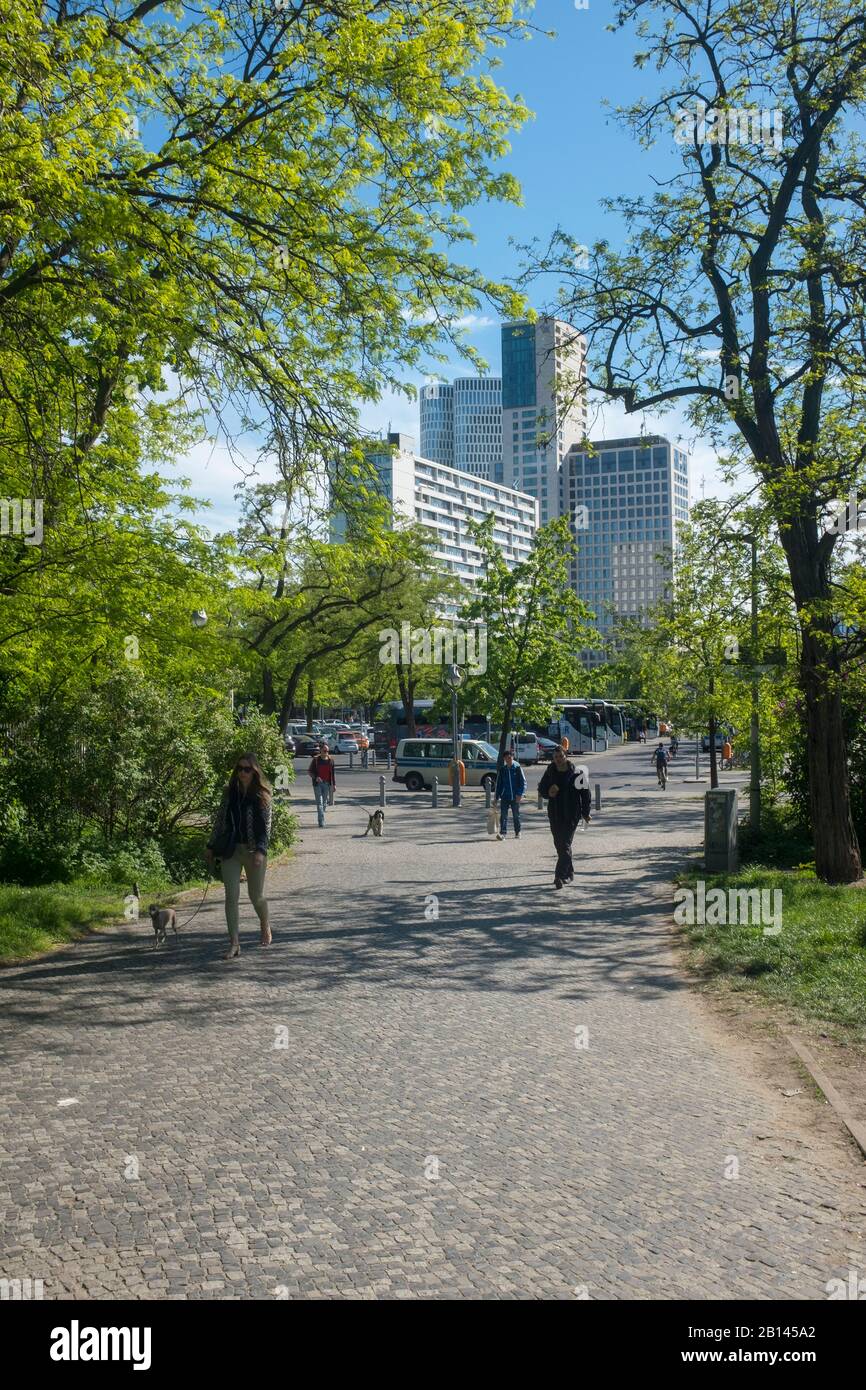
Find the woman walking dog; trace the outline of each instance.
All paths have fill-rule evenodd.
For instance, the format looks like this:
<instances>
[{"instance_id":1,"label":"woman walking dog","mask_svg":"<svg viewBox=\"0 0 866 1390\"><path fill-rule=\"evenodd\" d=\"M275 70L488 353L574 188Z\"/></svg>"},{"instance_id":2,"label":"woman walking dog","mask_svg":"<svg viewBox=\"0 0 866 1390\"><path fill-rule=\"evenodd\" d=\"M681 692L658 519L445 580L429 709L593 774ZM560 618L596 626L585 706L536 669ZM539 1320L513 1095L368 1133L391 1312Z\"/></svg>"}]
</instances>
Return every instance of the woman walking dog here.
<instances>
[{"instance_id":1,"label":"woman walking dog","mask_svg":"<svg viewBox=\"0 0 866 1390\"><path fill-rule=\"evenodd\" d=\"M259 919L261 931L260 944L267 947L272 940L264 889L271 824L271 789L254 755L247 753L238 760L222 798L206 853L209 865L216 858L220 858L225 889L225 908L230 944L224 960L239 956L239 903L241 872L246 871L248 895Z\"/></svg>"}]
</instances>

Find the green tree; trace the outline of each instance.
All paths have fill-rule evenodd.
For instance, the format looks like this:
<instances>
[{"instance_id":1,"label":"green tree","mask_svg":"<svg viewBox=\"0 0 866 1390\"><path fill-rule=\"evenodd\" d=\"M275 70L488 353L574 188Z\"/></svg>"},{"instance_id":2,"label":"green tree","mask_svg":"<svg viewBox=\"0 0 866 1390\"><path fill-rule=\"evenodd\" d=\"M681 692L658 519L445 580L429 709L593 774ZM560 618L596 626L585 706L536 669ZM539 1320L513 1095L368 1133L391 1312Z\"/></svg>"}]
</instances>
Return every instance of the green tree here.
<instances>
[{"instance_id":1,"label":"green tree","mask_svg":"<svg viewBox=\"0 0 866 1390\"><path fill-rule=\"evenodd\" d=\"M622 254L599 242L576 267L573 240L560 231L532 268L562 277L561 309L590 339L589 385L636 413L678 403L725 451L732 465L748 465L756 475L786 556L800 628L800 682L805 706L811 811L818 876L835 883L860 877L861 857L852 821L841 698L843 652L836 631L840 597L833 588L831 559L839 538L825 523L852 488L862 493L866 482L866 393L863 370L866 273L866 158L857 125L866 97L866 17L846 0L809 0L793 7L783 0L744 4L711 0L625 0L618 12L617 25L638 21L642 50L634 60L671 74L669 87L634 104L621 115L641 143L674 140L683 166L650 197L624 196L606 204L633 229ZM771 113L770 139L749 128L748 109Z\"/></svg>"},{"instance_id":2,"label":"green tree","mask_svg":"<svg viewBox=\"0 0 866 1390\"><path fill-rule=\"evenodd\" d=\"M569 564L575 550L567 518L558 518L537 531L529 557L509 570L495 537L493 516L471 527L474 540L481 550L483 570L475 595L464 605L460 616L468 622L481 624L486 634L487 670L468 679L462 699L464 706L498 712L502 727L499 749L502 756L517 713L524 722L546 721L551 715L555 696L574 687L579 668L576 653L590 642L595 630L590 626L591 614L569 586Z\"/></svg>"}]
</instances>

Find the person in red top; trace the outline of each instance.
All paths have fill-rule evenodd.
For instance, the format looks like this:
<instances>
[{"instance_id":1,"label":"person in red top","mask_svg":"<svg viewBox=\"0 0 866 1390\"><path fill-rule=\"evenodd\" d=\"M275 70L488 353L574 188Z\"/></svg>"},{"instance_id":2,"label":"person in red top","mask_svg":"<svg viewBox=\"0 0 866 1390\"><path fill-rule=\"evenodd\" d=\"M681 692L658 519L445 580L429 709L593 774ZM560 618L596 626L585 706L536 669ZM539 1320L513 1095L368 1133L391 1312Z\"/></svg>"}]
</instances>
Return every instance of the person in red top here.
<instances>
[{"instance_id":1,"label":"person in red top","mask_svg":"<svg viewBox=\"0 0 866 1390\"><path fill-rule=\"evenodd\" d=\"M335 790L335 766L326 743L323 743L311 761L308 771L312 781L316 803L319 829L325 826L325 810L332 786Z\"/></svg>"}]
</instances>

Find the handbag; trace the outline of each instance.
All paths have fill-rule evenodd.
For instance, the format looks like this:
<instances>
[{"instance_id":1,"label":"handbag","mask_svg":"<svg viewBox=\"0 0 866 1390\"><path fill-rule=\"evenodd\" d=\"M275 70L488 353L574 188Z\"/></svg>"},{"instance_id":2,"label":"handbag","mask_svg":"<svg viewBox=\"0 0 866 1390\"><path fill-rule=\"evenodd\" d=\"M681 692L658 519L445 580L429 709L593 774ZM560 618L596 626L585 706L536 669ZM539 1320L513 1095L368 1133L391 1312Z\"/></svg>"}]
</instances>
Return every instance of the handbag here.
<instances>
[{"instance_id":1,"label":"handbag","mask_svg":"<svg viewBox=\"0 0 866 1390\"><path fill-rule=\"evenodd\" d=\"M224 860L230 858L234 853L237 843L237 831L234 819L229 806L226 810L226 821L220 834L213 839L212 848L215 857Z\"/></svg>"}]
</instances>

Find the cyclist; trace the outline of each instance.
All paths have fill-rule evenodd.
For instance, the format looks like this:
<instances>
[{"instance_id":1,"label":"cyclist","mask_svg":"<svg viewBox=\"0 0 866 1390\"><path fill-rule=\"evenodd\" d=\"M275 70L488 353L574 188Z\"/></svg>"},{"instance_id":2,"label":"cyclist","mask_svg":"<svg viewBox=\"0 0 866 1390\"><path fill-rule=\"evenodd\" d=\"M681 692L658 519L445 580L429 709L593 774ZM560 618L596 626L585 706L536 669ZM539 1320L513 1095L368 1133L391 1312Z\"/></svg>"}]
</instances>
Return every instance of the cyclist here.
<instances>
[{"instance_id":1,"label":"cyclist","mask_svg":"<svg viewBox=\"0 0 866 1390\"><path fill-rule=\"evenodd\" d=\"M658 745L651 756L651 760L655 763L659 785L666 790L667 776L667 768L671 757L660 741Z\"/></svg>"}]
</instances>

